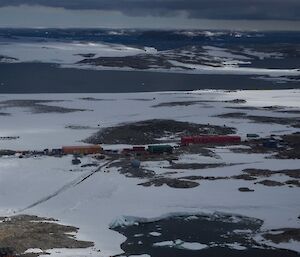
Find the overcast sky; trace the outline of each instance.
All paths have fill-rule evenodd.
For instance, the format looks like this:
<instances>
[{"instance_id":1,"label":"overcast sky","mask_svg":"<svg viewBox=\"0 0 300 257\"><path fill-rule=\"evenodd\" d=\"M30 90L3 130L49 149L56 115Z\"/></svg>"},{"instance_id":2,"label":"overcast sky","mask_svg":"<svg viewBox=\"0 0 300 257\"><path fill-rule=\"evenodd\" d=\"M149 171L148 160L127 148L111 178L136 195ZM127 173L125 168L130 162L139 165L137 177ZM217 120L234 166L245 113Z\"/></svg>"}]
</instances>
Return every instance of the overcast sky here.
<instances>
[{"instance_id":1,"label":"overcast sky","mask_svg":"<svg viewBox=\"0 0 300 257\"><path fill-rule=\"evenodd\" d=\"M0 27L83 27L116 28L158 28L167 29L171 28L216 29L235 29L266 30L300 30L300 0L0 0Z\"/></svg>"}]
</instances>

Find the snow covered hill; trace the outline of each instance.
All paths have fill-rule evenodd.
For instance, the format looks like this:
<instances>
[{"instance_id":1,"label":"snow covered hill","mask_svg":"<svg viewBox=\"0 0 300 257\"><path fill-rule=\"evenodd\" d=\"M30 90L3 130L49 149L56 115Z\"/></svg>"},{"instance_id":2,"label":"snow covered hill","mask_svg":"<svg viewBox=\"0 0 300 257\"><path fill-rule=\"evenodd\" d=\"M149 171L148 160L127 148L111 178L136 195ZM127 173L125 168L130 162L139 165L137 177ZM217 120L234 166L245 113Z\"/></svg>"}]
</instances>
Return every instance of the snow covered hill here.
<instances>
[{"instance_id":1,"label":"snow covered hill","mask_svg":"<svg viewBox=\"0 0 300 257\"><path fill-rule=\"evenodd\" d=\"M70 156L64 156L60 158L47 156L40 157L18 158L14 156L1 156L0 161L0 215L5 216L20 214L30 214L58 219L62 223L80 227L78 239L95 242L95 247L81 250L59 249L49 250L52 256L110 256L122 253L120 246L125 240L124 236L110 229L111 224L127 225L144 220L154 220L179 213L194 214L222 212L243 215L263 220L261 233L272 229L299 228L299 187L285 184L291 178L285 173L272 174L268 179L282 183L282 186L267 186L259 182L267 178L259 177L253 180L234 179L248 169L279 171L300 169L300 159L272 159L273 152L259 153L249 153L233 151L234 148L242 148L246 146L220 146L207 149L215 153L210 156L189 153L180 155L176 163L224 163L226 166L198 169L170 169L168 161L142 161L142 167L169 179L176 179L189 176L215 177L215 180L199 180L200 185L192 188L173 188L166 185L145 187L137 184L147 182L147 178L130 178L120 173L120 167L110 166L107 160L98 160L98 165L102 167L95 172L95 167L81 167L72 165ZM256 133L263 137L295 133L300 129L289 121L299 119L300 103L300 90L246 91L208 91L117 94L52 94L30 95L0 95L0 113L7 113L0 116L0 137L17 136L21 137L11 140L0 140L0 149L25 150L42 150L46 148L57 148L63 145L84 144L82 140L94 133L100 128L110 127L122 123L154 119L168 119L232 127L237 129L236 133L245 139L247 133ZM300 251L298 240L275 244L269 241L262 241L267 245ZM224 118L219 115L243 111L248 118L243 119L235 117ZM282 118L274 121L254 121L253 116ZM116 149L126 147L123 145L103 145L107 149ZM82 164L88 164L94 161L91 157L82 157ZM238 188L250 188L253 192L242 192ZM260 243L263 239L258 232L256 238ZM219 179L225 176L229 179Z\"/></svg>"}]
</instances>

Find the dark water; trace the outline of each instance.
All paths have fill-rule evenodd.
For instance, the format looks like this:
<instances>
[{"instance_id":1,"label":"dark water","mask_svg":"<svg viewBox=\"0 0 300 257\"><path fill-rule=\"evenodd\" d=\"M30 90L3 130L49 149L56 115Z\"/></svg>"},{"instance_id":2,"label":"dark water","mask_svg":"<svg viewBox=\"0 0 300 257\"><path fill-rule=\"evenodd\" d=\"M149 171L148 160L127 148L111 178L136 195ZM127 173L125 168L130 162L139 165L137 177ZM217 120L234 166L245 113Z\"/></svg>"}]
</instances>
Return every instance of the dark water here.
<instances>
[{"instance_id":1,"label":"dark water","mask_svg":"<svg viewBox=\"0 0 300 257\"><path fill-rule=\"evenodd\" d=\"M36 63L20 63L16 64L0 64L0 93L106 93L139 92L185 90L208 89L273 89L300 88L300 82L291 82L284 84L277 84L273 82L253 79L253 76L239 75L204 75L182 74L135 71L106 71L84 70L69 68L60 68L56 65Z\"/></svg>"},{"instance_id":2,"label":"dark water","mask_svg":"<svg viewBox=\"0 0 300 257\"><path fill-rule=\"evenodd\" d=\"M273 89L300 88L300 80L279 84L272 81L268 81L253 79L254 75L203 75L160 73L137 71L99 71L72 69L60 69L57 65L35 63L9 64L2 63L0 67L0 93L101 93L159 91L165 91L207 89ZM299 57L300 32L244 32L222 31L212 31L208 34L204 31L198 30L192 31L171 30L167 31L159 30L154 31L148 30L121 30L95 29L0 29L0 43L19 42L37 43L42 42L100 42L122 44L137 47L143 47L147 46L154 47L159 50L176 49L193 46L220 46L233 50L250 47L258 51L276 52L280 50L284 53L284 59L268 58L264 59L254 58L251 64L243 64L247 67L268 68L299 68L300 55ZM193 36L189 36L191 31Z\"/></svg>"},{"instance_id":3,"label":"dark water","mask_svg":"<svg viewBox=\"0 0 300 257\"><path fill-rule=\"evenodd\" d=\"M143 223L126 227L114 229L128 238L121 246L126 256L133 255L148 254L152 257L243 257L288 257L299 256L296 252L278 249L271 249L266 246L257 244L251 237L260 229L262 222L259 220L244 218L237 222L229 216L223 215L217 217L203 216L197 216L198 219L186 219L186 217L174 217L150 223ZM152 244L165 241L174 241L178 239L187 242L196 242L210 246L201 250L178 249L178 247L157 247ZM244 250L239 250L231 248L225 244L231 244L236 242L247 248ZM242 234L233 233L236 230L248 230L250 231ZM148 233L156 231L162 234L159 236L154 236Z\"/></svg>"},{"instance_id":4,"label":"dark water","mask_svg":"<svg viewBox=\"0 0 300 257\"><path fill-rule=\"evenodd\" d=\"M212 36L205 35L205 31L197 30L193 30L188 32L199 32L191 36L180 30L125 30L119 29L115 30L103 29L12 29L0 28L0 43L2 39L5 41L9 40L44 41L54 40L65 41L74 41L103 42L139 46L149 46L157 48L159 50L173 49L191 45L224 45L222 46L249 45L292 44L300 44L300 32L252 32L212 31L210 32L217 33ZM112 31L118 33L111 33Z\"/></svg>"}]
</instances>

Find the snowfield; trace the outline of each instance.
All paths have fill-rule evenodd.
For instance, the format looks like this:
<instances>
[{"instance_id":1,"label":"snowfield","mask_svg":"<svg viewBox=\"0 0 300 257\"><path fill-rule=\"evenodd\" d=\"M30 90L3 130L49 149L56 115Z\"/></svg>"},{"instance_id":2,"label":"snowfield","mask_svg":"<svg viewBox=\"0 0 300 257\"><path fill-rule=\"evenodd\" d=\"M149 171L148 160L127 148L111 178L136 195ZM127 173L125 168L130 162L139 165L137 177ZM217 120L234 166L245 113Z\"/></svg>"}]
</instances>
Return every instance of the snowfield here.
<instances>
[{"instance_id":1,"label":"snowfield","mask_svg":"<svg viewBox=\"0 0 300 257\"><path fill-rule=\"evenodd\" d=\"M121 57L139 54L149 51L149 49L140 49L122 45L99 43L77 42L75 41L70 43L64 42L50 42L22 42L4 43L0 43L0 54L4 56L12 57L18 59L9 62L41 62L48 63L69 64L73 64L83 59L85 55L91 54L95 57Z\"/></svg>"},{"instance_id":2,"label":"snowfield","mask_svg":"<svg viewBox=\"0 0 300 257\"><path fill-rule=\"evenodd\" d=\"M274 80L279 83L283 83L290 80L290 76L299 78L300 74L299 67L289 68L284 69L276 68L244 67L243 64L250 64L256 59L285 59L284 53L257 51L252 49L244 48L234 51L229 48L205 45L199 49L194 46L185 50L180 49L175 49L163 51L159 51L153 47L136 47L119 44L111 44L102 42L60 41L50 40L46 42L32 41L25 42L19 41L4 41L0 42L0 61L11 63L28 63L32 62L53 63L61 65L61 67L70 68L105 70L124 70L128 71L137 70L145 70L142 66L131 66L131 61L127 62L124 58L124 63L120 66L120 59L116 64L112 59L116 57L134 57L141 58L140 63L160 57L166 61L171 67L162 64L158 61L153 63L145 69L149 71L160 72L169 72L193 74L217 74L256 75L258 79ZM82 63L83 60L93 60L101 57L112 57L111 62L104 65L87 62ZM190 62L189 58L195 58L194 62Z\"/></svg>"},{"instance_id":3,"label":"snowfield","mask_svg":"<svg viewBox=\"0 0 300 257\"><path fill-rule=\"evenodd\" d=\"M299 219L300 208L299 204L300 194L299 187L269 187L244 180L201 180L198 187L187 189L176 189L164 185L160 187L145 187L136 185L147 180L139 178L129 178L119 173L116 167L101 169L93 174L95 167L79 168L71 164L72 156L65 156L61 158L49 157L25 158L21 159L14 157L0 157L0 217L19 214L29 214L58 219L62 223L79 227L78 239L95 242L95 247L81 250L59 249L48 250L52 256L58 257L101 256L106 257L122 253L120 246L125 237L109 228L116 226L133 224L140 221L156 220L169 215L223 212L263 219L263 230L287 228L300 228ZM80 142L99 129L123 123L152 119L170 119L207 124L236 127L238 134L245 138L247 133L257 133L262 136L289 134L300 130L289 125L269 123L254 123L247 119L221 118L215 115L233 112L242 112L253 115L279 117L299 117L298 113L286 113L260 108L268 106L280 106L284 110L300 110L300 90L244 91L224 91L204 90L206 91L115 94L72 94L0 95L0 112L5 112L11 115L0 116L0 137L19 136L16 140L0 140L0 148L18 150L54 148L64 145L85 144ZM186 176L232 176L241 174L242 170L249 168L277 170L288 169L299 169L300 163L298 159L281 160L267 158L270 154L258 154L235 153L225 146L212 149L216 156L210 157L197 154L182 154L177 163L223 163L235 165L197 170L176 170L176 174L165 175L171 178ZM64 113L32 113L32 107L9 107L1 108L2 103L9 100L63 100L59 102L49 102L44 105L87 110ZM163 162L142 162L142 166L153 171L157 174L163 174L170 171ZM190 242L179 242L179 247L192 250L205 249L206 245ZM152 107L161 103L182 101L197 102L184 106L166 106ZM300 252L300 242L291 241L278 246L282 248L291 249ZM285 175L276 175L271 178L277 181L284 181L288 179ZM239 192L239 187L248 187L255 192ZM91 157L82 157L83 164L92 163ZM237 244L229 246L235 249L244 250L242 246ZM241 98L247 102L234 103L229 101ZM105 149L115 149L121 146L105 145ZM162 242L158 247L168 246L174 242ZM237 108L242 107L257 107L254 109L231 109L227 107ZM107 161L103 160L99 163L105 167ZM28 249L28 252L34 252L40 249ZM278 247L270 242L264 242L270 245ZM93 175L81 182L89 174ZM78 127L70 129L70 125ZM160 236L154 232L153 236Z\"/></svg>"},{"instance_id":4,"label":"snowfield","mask_svg":"<svg viewBox=\"0 0 300 257\"><path fill-rule=\"evenodd\" d=\"M81 141L99 129L116 125L121 123L152 119L170 119L207 124L235 126L238 134L244 136L248 133L258 133L263 136L267 136L271 134L284 134L298 130L287 125L260 123L254 123L247 120L235 119L225 119L213 116L225 113L242 112L252 115L283 117L297 117L297 114L274 112L267 110L248 110L230 109L226 107L236 108L251 106L257 107L272 106L284 107L284 110L293 110L299 108L300 90L279 90L265 91L261 90L241 91L201 90L190 92L170 92L107 94L40 94L36 95L24 94L20 95L10 94L1 94L0 99L0 112L12 113L12 116L1 116L0 131L0 136L20 136L19 140L1 141L1 148L5 148L17 150L27 149L40 150L59 147L63 144L67 145L74 144L83 144ZM3 107L3 102L11 100L53 100L58 102L42 103L47 106L55 106L73 109L82 109L87 111L77 111L66 113L55 112L51 113L33 113L32 107ZM166 106L153 108L153 106L165 103L195 101L197 102L188 106ZM235 99L243 99L248 102L238 104L226 102ZM67 126L83 127L86 129L71 129Z\"/></svg>"}]
</instances>

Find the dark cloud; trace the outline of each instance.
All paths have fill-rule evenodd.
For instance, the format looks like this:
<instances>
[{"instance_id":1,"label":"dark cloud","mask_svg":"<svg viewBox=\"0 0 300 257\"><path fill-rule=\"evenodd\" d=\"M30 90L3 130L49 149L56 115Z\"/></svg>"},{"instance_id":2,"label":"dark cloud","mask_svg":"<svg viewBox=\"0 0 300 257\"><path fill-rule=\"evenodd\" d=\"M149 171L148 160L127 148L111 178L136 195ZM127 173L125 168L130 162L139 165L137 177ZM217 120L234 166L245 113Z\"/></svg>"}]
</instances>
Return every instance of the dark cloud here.
<instances>
[{"instance_id":1,"label":"dark cloud","mask_svg":"<svg viewBox=\"0 0 300 257\"><path fill-rule=\"evenodd\" d=\"M184 10L190 18L209 19L224 19L233 20L237 19L254 20L300 20L300 0L0 0L0 7L8 6L31 5L38 5L50 7L56 7L74 10L111 10L120 11L125 14L131 16L174 16Z\"/></svg>"}]
</instances>

